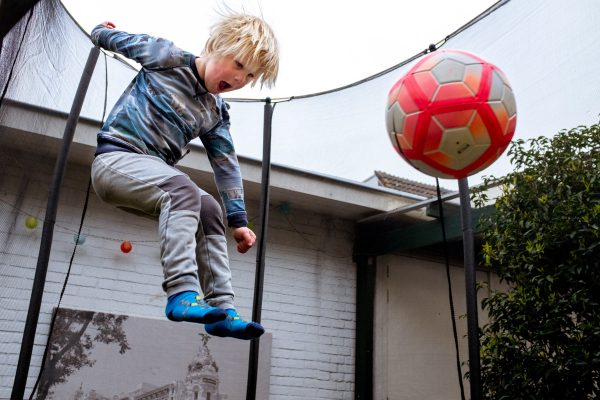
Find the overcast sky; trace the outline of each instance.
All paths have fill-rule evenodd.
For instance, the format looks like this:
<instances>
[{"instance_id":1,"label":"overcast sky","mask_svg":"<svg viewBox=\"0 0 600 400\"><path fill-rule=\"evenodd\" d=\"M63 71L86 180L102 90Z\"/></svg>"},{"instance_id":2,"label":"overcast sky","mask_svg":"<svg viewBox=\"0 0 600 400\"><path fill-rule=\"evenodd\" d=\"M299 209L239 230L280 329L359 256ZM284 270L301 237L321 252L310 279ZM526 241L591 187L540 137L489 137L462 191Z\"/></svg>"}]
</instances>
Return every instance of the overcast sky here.
<instances>
[{"instance_id":1,"label":"overcast sky","mask_svg":"<svg viewBox=\"0 0 600 400\"><path fill-rule=\"evenodd\" d=\"M231 97L272 98L303 95L332 89L352 83L386 69L425 49L429 44L438 42L495 3L495 0L423 0L417 1L395 0L305 0L299 1L279 0L174 0L167 2L162 0L61 0L87 33L97 24L107 20L116 24L117 28L133 33L146 33L171 39L180 47L196 54L200 52L208 34L208 27L218 19L217 11L225 5L231 8L261 15L270 23L279 39L281 48L280 73L276 88L271 90L245 89L231 93Z\"/></svg>"}]
</instances>

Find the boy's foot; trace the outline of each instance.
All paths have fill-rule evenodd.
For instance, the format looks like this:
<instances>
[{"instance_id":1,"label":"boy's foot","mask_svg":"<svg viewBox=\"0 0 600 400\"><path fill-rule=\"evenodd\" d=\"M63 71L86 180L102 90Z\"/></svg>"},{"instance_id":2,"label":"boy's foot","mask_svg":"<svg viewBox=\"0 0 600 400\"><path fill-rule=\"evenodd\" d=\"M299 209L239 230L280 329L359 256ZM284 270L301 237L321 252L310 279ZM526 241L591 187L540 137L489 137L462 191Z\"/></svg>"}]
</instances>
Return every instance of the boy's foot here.
<instances>
[{"instance_id":1,"label":"boy's foot","mask_svg":"<svg viewBox=\"0 0 600 400\"><path fill-rule=\"evenodd\" d=\"M205 325L206 332L212 335L222 337L231 337L244 340L248 340L257 338L263 334L266 330L259 323L253 322L246 322L240 318L235 309L227 309L227 319L218 322Z\"/></svg>"},{"instance_id":2,"label":"boy's foot","mask_svg":"<svg viewBox=\"0 0 600 400\"><path fill-rule=\"evenodd\" d=\"M168 319L174 321L185 321L205 324L224 320L228 316L225 310L208 305L197 292L191 291L186 291L170 296L165 309L165 313Z\"/></svg>"}]
</instances>

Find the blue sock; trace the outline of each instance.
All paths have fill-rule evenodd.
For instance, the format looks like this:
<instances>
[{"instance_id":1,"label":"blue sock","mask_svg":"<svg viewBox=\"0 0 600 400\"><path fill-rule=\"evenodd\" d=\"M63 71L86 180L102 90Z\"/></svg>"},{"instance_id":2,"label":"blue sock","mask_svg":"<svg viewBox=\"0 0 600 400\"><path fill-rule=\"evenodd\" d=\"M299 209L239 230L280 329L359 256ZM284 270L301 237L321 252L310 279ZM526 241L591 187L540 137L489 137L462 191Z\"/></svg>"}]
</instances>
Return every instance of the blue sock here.
<instances>
[{"instance_id":1,"label":"blue sock","mask_svg":"<svg viewBox=\"0 0 600 400\"><path fill-rule=\"evenodd\" d=\"M167 304L165 309L165 313L168 319L174 321L185 321L205 324L224 320L228 316L224 310L208 305L196 291L186 291L169 296Z\"/></svg>"},{"instance_id":2,"label":"blue sock","mask_svg":"<svg viewBox=\"0 0 600 400\"><path fill-rule=\"evenodd\" d=\"M235 309L227 309L227 319L218 322L204 325L206 332L212 335L222 337L231 337L244 340L248 340L257 338L263 334L266 330L259 323L253 322L246 322L240 318Z\"/></svg>"}]
</instances>

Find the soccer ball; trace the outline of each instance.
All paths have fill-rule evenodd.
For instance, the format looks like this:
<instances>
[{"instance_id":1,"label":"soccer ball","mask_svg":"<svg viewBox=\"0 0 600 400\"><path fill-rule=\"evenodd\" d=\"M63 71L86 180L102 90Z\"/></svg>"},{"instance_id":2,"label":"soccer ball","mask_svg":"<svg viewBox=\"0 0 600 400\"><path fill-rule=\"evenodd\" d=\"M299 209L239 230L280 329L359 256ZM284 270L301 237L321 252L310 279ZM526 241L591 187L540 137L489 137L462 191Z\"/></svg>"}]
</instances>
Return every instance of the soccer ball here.
<instances>
[{"instance_id":1,"label":"soccer ball","mask_svg":"<svg viewBox=\"0 0 600 400\"><path fill-rule=\"evenodd\" d=\"M393 146L404 159L423 173L440 178L462 178L480 171L492 164L504 151L512 139L516 126L516 104L513 92L504 73L494 65L469 52L458 50L438 50L427 55L417 62L389 91L386 112L386 128Z\"/></svg>"}]
</instances>

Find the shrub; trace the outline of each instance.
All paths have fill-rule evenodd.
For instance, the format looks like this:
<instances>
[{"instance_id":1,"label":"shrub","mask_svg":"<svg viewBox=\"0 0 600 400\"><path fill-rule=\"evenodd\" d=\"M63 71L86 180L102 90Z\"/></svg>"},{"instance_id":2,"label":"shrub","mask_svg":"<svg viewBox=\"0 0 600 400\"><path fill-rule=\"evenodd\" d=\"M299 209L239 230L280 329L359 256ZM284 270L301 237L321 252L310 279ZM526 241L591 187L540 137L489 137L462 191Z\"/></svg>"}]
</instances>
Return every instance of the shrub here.
<instances>
[{"instance_id":1,"label":"shrub","mask_svg":"<svg viewBox=\"0 0 600 400\"><path fill-rule=\"evenodd\" d=\"M481 263L490 268L509 286L508 290L494 292L481 303L491 319L480 330L482 391L486 398L497 400L508 399L595 399L599 394L600 348L600 126L596 124L560 132L552 138L540 137L526 141L517 140L511 144L508 154L515 171L503 178L485 177L484 184L500 183L501 192L495 203L495 212L481 218L480 227L483 242ZM475 206L481 206L488 200L484 192L474 193Z\"/></svg>"}]
</instances>

